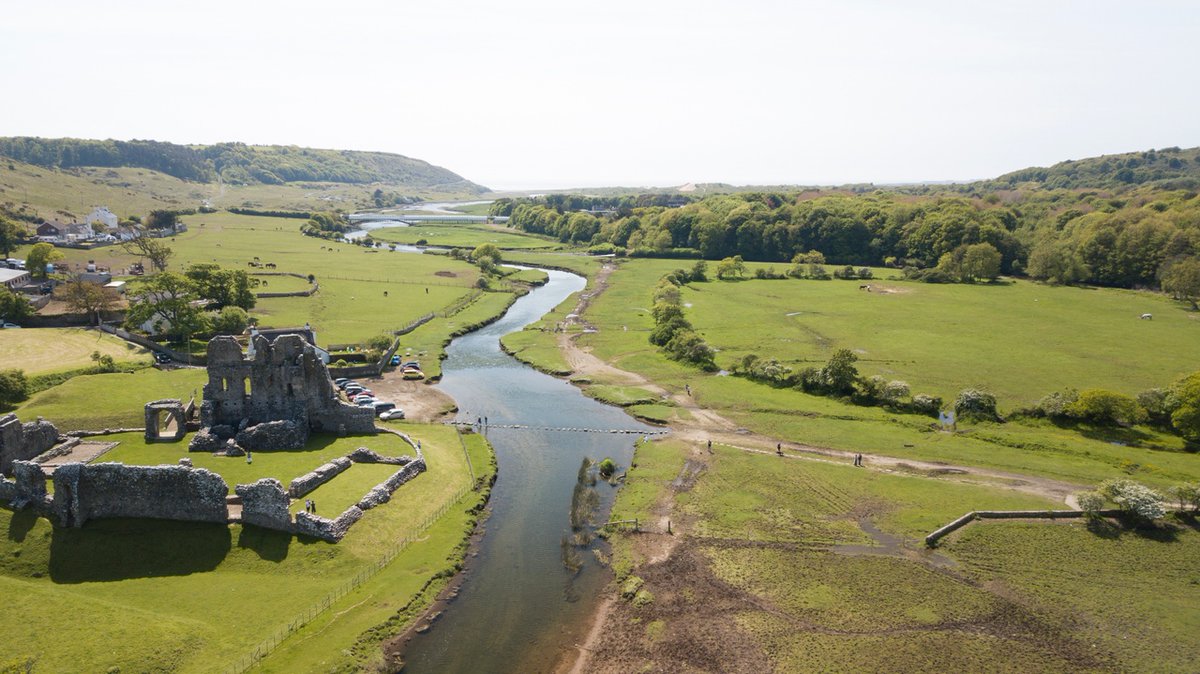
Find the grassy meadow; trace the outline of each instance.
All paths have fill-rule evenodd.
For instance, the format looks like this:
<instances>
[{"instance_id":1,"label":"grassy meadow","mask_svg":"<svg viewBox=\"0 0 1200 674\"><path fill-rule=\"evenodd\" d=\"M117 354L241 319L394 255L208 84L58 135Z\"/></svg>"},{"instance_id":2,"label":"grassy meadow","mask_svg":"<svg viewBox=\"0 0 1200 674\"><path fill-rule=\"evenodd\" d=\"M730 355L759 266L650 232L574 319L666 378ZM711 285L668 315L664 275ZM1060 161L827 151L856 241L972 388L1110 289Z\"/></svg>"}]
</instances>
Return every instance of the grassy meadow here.
<instances>
[{"instance_id":1,"label":"grassy meadow","mask_svg":"<svg viewBox=\"0 0 1200 674\"><path fill-rule=\"evenodd\" d=\"M406 227L388 227L370 231L372 238L382 241L412 245L424 240L423 245L442 247L473 248L484 243L492 243L502 249L549 249L560 248L564 245L552 238L533 235L499 225L422 222Z\"/></svg>"},{"instance_id":2,"label":"grassy meadow","mask_svg":"<svg viewBox=\"0 0 1200 674\"><path fill-rule=\"evenodd\" d=\"M77 530L56 529L27 513L0 510L10 535L0 542L0 575L14 619L3 622L11 640L4 662L20 665L32 661L36 671L151 671L222 672L255 649L258 644L379 559L397 540L422 534L376 576L343 598L270 656L288 663L286 671L327 671L332 666L355 667L373 658L372 649L351 650L347 645L376 638L370 631L415 597L436 571L455 565L464 531L480 496L471 492L423 533L420 527L470 485L463 448L453 428L405 423L404 430L422 441L430 470L402 487L390 502L368 512L340 544L319 543L259 528L147 520L96 520ZM230 482L263 474L289 479L320 464L328 455L343 455L362 443L391 453L399 439L387 435L370 438L345 438L293 455L257 452L251 467L241 458L213 465ZM373 466L355 466L315 492L319 506L336 507L344 493L376 484L387 476ZM171 463L186 450L181 444L147 446L138 438L118 437L122 443L104 458ZM476 436L467 440L477 471L490 465L487 444ZM73 629L71 639L61 638L65 615L71 625L104 625L104 629Z\"/></svg>"},{"instance_id":3,"label":"grassy meadow","mask_svg":"<svg viewBox=\"0 0 1200 674\"><path fill-rule=\"evenodd\" d=\"M942 286L873 280L873 289L884 285L904 292L868 293L849 281L752 280L693 284L683 291L686 315L717 351L717 363L728 365L749 351L787 361L798 367L821 364L835 347L865 350L859 373L907 379L914 392L940 393L949 403L958 389L978 385L996 392L1003 411L1066 387L1104 386L1128 393L1166 384L1195 368L1177 354L1200 348L1190 332L1200 329L1193 315L1164 297L1146 293L1047 287L1024 282L997 286ZM1125 474L1159 487L1200 476L1200 464L1194 455L1181 452L1182 440L1146 427L1119 429L1061 426L1046 422L960 425L957 433L938 432L931 419L849 404L788 389L775 388L738 377L708 374L665 358L647 339L652 326L650 289L663 274L682 265L678 261L632 260L622 263L584 317L599 331L578 336L578 343L600 357L678 393L688 384L697 403L714 409L741 426L784 440L854 451L982 466L1049 476L1085 484ZM975 326L954 320L937 329L926 326L920 316L902 317L897 302L939 303L952 296L963 314L977 317ZM1041 315L1042 303L1076 314L1106 316L1116 327L1088 323L1091 331L1067 330L1058 318ZM992 353L1009 354L1020 352L1002 368L991 365ZM854 330L852 306L868 312ZM1139 320L1134 309L1155 313L1154 321ZM826 344L813 335L819 328L834 336ZM1009 327L993 327L1003 310ZM959 357L962 374L945 362ZM1045 339L1053 348L1029 348ZM1007 342L992 335L1007 332ZM967 349L973 341L986 346Z\"/></svg>"},{"instance_id":4,"label":"grassy meadow","mask_svg":"<svg viewBox=\"0 0 1200 674\"><path fill-rule=\"evenodd\" d=\"M1186 560L1195 556L1200 536L1187 522L1174 522L1153 533L1130 531L1111 523L990 522L968 525L934 552L924 551L919 537L970 507L1039 509L1057 506L1045 499L996 488L864 470L847 465L752 454L716 443L711 456L683 441L668 439L641 444L613 510L613 519L636 517L652 523L655 504L673 498L679 546L666 563L648 567L638 535L614 537L614 565L620 581L637 573L650 600L619 604L597 653L598 663L610 668L657 669L682 659L694 668L736 669L750 661L772 671L1133 671L1191 671L1200 660L1200 650L1191 636L1200 618L1196 573ZM721 643L739 644L722 652Z\"/></svg>"},{"instance_id":5,"label":"grassy meadow","mask_svg":"<svg viewBox=\"0 0 1200 674\"><path fill-rule=\"evenodd\" d=\"M88 330L72 328L0 329L0 361L5 367L18 366L29 376L88 367L94 365L91 355L95 352L111 356L119 363L148 364L153 362L146 349L96 330Z\"/></svg>"}]
</instances>

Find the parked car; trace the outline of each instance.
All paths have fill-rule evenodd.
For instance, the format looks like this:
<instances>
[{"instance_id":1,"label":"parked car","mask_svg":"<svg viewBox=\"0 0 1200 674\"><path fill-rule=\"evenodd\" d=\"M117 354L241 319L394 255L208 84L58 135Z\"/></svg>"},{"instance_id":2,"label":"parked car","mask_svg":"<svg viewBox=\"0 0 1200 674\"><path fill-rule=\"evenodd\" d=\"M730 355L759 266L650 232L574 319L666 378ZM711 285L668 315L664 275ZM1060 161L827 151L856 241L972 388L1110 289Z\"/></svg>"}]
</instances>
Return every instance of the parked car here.
<instances>
[{"instance_id":1,"label":"parked car","mask_svg":"<svg viewBox=\"0 0 1200 674\"><path fill-rule=\"evenodd\" d=\"M21 326L14 323L8 322L3 322L0 326L4 329L14 329L21 328Z\"/></svg>"},{"instance_id":2,"label":"parked car","mask_svg":"<svg viewBox=\"0 0 1200 674\"><path fill-rule=\"evenodd\" d=\"M344 379L336 385L343 390L351 386L360 386L362 385L351 379Z\"/></svg>"},{"instance_id":3,"label":"parked car","mask_svg":"<svg viewBox=\"0 0 1200 674\"><path fill-rule=\"evenodd\" d=\"M158 352L154 352L154 357L155 361L161 364L164 364L172 362L171 357L166 354Z\"/></svg>"},{"instance_id":4,"label":"parked car","mask_svg":"<svg viewBox=\"0 0 1200 674\"><path fill-rule=\"evenodd\" d=\"M406 367L403 370L402 378L406 380L419 380L424 378L425 376L422 371L416 368Z\"/></svg>"},{"instance_id":5,"label":"parked car","mask_svg":"<svg viewBox=\"0 0 1200 674\"><path fill-rule=\"evenodd\" d=\"M342 377L344 378L337 378L333 379L334 385L340 388L345 384L352 381L352 380Z\"/></svg>"},{"instance_id":6,"label":"parked car","mask_svg":"<svg viewBox=\"0 0 1200 674\"><path fill-rule=\"evenodd\" d=\"M399 366L401 363L401 359L399 355L393 355L390 361L390 366Z\"/></svg>"},{"instance_id":7,"label":"parked car","mask_svg":"<svg viewBox=\"0 0 1200 674\"><path fill-rule=\"evenodd\" d=\"M350 395L351 398L356 398L366 396L375 396L372 390L366 389L362 389Z\"/></svg>"},{"instance_id":8,"label":"parked car","mask_svg":"<svg viewBox=\"0 0 1200 674\"><path fill-rule=\"evenodd\" d=\"M421 370L419 362L415 360L410 360L412 361L405 362L401 367L406 369L411 368Z\"/></svg>"},{"instance_id":9,"label":"parked car","mask_svg":"<svg viewBox=\"0 0 1200 674\"><path fill-rule=\"evenodd\" d=\"M360 384L351 384L344 387L343 390L347 395L352 395L358 392L366 390L366 387Z\"/></svg>"},{"instance_id":10,"label":"parked car","mask_svg":"<svg viewBox=\"0 0 1200 674\"><path fill-rule=\"evenodd\" d=\"M395 403L386 401L376 401L372 405L377 415L395 408Z\"/></svg>"},{"instance_id":11,"label":"parked car","mask_svg":"<svg viewBox=\"0 0 1200 674\"><path fill-rule=\"evenodd\" d=\"M394 408L383 412L379 414L379 418L383 420L402 420L405 418L405 414L403 410L398 408Z\"/></svg>"},{"instance_id":12,"label":"parked car","mask_svg":"<svg viewBox=\"0 0 1200 674\"><path fill-rule=\"evenodd\" d=\"M366 397L355 401L355 404L361 407L369 407L373 405L378 400L372 397Z\"/></svg>"}]
</instances>

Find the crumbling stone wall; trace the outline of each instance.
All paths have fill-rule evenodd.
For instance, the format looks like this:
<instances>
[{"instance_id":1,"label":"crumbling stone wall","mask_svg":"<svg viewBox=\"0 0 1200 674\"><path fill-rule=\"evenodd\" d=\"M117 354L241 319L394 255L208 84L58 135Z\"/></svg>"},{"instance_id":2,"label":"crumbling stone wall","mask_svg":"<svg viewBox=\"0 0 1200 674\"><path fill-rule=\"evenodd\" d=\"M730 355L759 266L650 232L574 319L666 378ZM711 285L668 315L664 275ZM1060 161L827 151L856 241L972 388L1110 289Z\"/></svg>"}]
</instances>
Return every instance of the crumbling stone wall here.
<instances>
[{"instance_id":1,"label":"crumbling stone wall","mask_svg":"<svg viewBox=\"0 0 1200 674\"><path fill-rule=\"evenodd\" d=\"M265 442L288 442L283 446L272 444L271 448L297 448L303 445L311 431L345 434L375 434L374 411L342 402L335 392L326 367L310 344L300 335L287 334L270 341L262 335L254 336L254 358L246 358L234 337L218 336L209 342L207 361L209 380L203 389L203 402L200 408L201 427L227 426L243 433L261 424L285 421L295 425L295 432L275 432L283 427L273 428L261 438Z\"/></svg>"},{"instance_id":2,"label":"crumbling stone wall","mask_svg":"<svg viewBox=\"0 0 1200 674\"><path fill-rule=\"evenodd\" d=\"M248 427L236 433L236 443L245 450L286 449L301 449L307 441L308 435L308 429L299 422L291 420L280 420L261 423Z\"/></svg>"},{"instance_id":3,"label":"crumbling stone wall","mask_svg":"<svg viewBox=\"0 0 1200 674\"><path fill-rule=\"evenodd\" d=\"M354 504L335 519L330 519L311 514L307 512L300 512L296 514L294 530L298 534L312 536L330 542L338 542L344 537L354 523L363 517L363 511Z\"/></svg>"},{"instance_id":4,"label":"crumbling stone wall","mask_svg":"<svg viewBox=\"0 0 1200 674\"><path fill-rule=\"evenodd\" d=\"M413 461L413 458L409 456L389 457L383 456L372 450L366 447L359 447L346 457L355 463L369 463L382 464L405 465Z\"/></svg>"},{"instance_id":5,"label":"crumbling stone wall","mask_svg":"<svg viewBox=\"0 0 1200 674\"><path fill-rule=\"evenodd\" d=\"M41 464L30 461L14 461L13 466L15 492L10 504L18 510L30 506L42 511L49 511L51 507L51 502L46 485L46 476Z\"/></svg>"},{"instance_id":6,"label":"crumbling stone wall","mask_svg":"<svg viewBox=\"0 0 1200 674\"><path fill-rule=\"evenodd\" d=\"M54 425L40 417L35 421L22 424L14 413L10 413L0 416L0 473L11 476L13 462L19 460L30 460L54 446L58 442L59 433Z\"/></svg>"},{"instance_id":7,"label":"crumbling stone wall","mask_svg":"<svg viewBox=\"0 0 1200 674\"><path fill-rule=\"evenodd\" d=\"M186 433L186 423L183 402L178 399L164 399L146 403L144 408L145 438L148 442L157 441L180 441ZM175 429L171 435L167 436L160 435L159 428L160 416L163 412L170 415L175 423Z\"/></svg>"},{"instance_id":8,"label":"crumbling stone wall","mask_svg":"<svg viewBox=\"0 0 1200 674\"><path fill-rule=\"evenodd\" d=\"M89 519L112 517L150 518L191 521L226 522L228 518L226 499L229 488L219 475L207 470L178 465L168 466L129 466L117 463L84 464L69 463L58 467L53 473L54 491L54 510L63 526L81 527Z\"/></svg>"},{"instance_id":9,"label":"crumbling stone wall","mask_svg":"<svg viewBox=\"0 0 1200 674\"><path fill-rule=\"evenodd\" d=\"M289 486L289 493L294 498L299 498L313 491L318 487L332 479L352 465L351 459L344 457L338 457L327 463L300 477L293 479Z\"/></svg>"},{"instance_id":10,"label":"crumbling stone wall","mask_svg":"<svg viewBox=\"0 0 1200 674\"><path fill-rule=\"evenodd\" d=\"M362 510L368 510L389 501L391 496L399 487L426 470L425 460L421 458L410 462L379 485L372 488L356 505Z\"/></svg>"},{"instance_id":11,"label":"crumbling stone wall","mask_svg":"<svg viewBox=\"0 0 1200 674\"><path fill-rule=\"evenodd\" d=\"M289 532L293 529L291 515L289 511L290 499L281 482L273 478L264 478L250 484L240 484L235 486L235 493L242 499L242 522L267 528Z\"/></svg>"}]
</instances>

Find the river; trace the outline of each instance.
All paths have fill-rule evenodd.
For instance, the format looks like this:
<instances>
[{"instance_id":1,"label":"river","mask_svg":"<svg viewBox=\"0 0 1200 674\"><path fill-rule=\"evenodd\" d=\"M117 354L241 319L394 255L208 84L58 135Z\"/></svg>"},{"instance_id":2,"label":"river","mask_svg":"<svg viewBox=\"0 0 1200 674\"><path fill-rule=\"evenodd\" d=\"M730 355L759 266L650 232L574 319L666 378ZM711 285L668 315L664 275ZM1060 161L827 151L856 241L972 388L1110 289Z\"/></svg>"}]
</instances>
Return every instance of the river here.
<instances>
[{"instance_id":1,"label":"river","mask_svg":"<svg viewBox=\"0 0 1200 674\"><path fill-rule=\"evenodd\" d=\"M583 551L584 567L575 575L563 567L559 541L568 528L568 513L581 458L613 458L623 471L628 467L638 435L493 428L485 431L495 450L499 468L490 503L491 513L475 557L469 560L460 593L428 633L414 637L404 652L406 674L473 672L546 672L582 639L588 618L595 609L607 576L589 551ZM558 428L623 429L640 433L656 430L635 420L619 409L588 399L574 386L524 365L499 349L499 337L532 323L586 285L584 277L549 269L550 282L519 299L498 322L454 340L448 347L440 387L458 402L460 422L486 417L490 424L514 424ZM601 512L607 514L615 489L600 481Z\"/></svg>"}]
</instances>

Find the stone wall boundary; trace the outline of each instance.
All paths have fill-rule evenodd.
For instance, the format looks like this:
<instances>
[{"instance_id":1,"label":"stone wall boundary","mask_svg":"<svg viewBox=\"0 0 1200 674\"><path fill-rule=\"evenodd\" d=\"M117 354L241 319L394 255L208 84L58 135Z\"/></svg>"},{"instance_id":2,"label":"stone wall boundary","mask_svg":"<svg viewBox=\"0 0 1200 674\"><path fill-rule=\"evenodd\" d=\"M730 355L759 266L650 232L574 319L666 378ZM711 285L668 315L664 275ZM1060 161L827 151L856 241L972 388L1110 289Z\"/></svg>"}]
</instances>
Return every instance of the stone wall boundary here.
<instances>
[{"instance_id":1,"label":"stone wall boundary","mask_svg":"<svg viewBox=\"0 0 1200 674\"><path fill-rule=\"evenodd\" d=\"M319 285L315 280L310 282L310 289L299 291L275 292L258 292L254 294L256 298L304 297L308 297L319 291ZM307 281L308 277L299 273L289 272L251 272L250 276L288 276L298 278Z\"/></svg>"},{"instance_id":2,"label":"stone wall boundary","mask_svg":"<svg viewBox=\"0 0 1200 674\"><path fill-rule=\"evenodd\" d=\"M1088 511L1076 510L1017 510L1015 511L971 511L932 532L925 537L925 544L929 547L935 547L940 539L972 522L982 519L1069 519L1085 517L1089 515ZM1094 514L1103 517L1113 517L1121 515L1122 511L1118 509L1096 511Z\"/></svg>"},{"instance_id":3,"label":"stone wall boundary","mask_svg":"<svg viewBox=\"0 0 1200 674\"><path fill-rule=\"evenodd\" d=\"M177 362L203 365L206 361L206 355L197 355L183 354L147 338L127 331L121 328L106 323L102 323L97 327L102 331L151 350L168 356Z\"/></svg>"}]
</instances>

